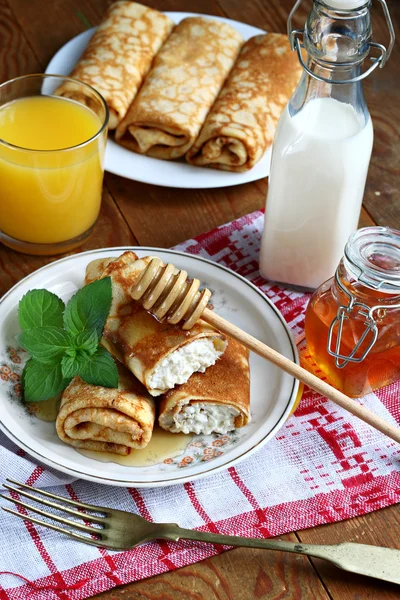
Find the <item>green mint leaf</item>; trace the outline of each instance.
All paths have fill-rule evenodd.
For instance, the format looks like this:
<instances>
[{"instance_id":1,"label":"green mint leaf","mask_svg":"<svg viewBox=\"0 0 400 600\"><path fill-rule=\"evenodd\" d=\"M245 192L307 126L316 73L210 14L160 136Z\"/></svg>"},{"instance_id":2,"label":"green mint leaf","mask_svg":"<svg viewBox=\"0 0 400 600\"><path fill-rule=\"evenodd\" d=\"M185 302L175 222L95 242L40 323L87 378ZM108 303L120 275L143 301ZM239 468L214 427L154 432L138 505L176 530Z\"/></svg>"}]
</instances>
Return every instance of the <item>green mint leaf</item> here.
<instances>
[{"instance_id":1,"label":"green mint leaf","mask_svg":"<svg viewBox=\"0 0 400 600\"><path fill-rule=\"evenodd\" d=\"M73 335L78 334L86 330L96 330L99 339L103 330L105 321L109 313L112 300L112 286L110 276L85 286L81 289L72 297L67 306L64 313L64 326L67 331Z\"/></svg>"},{"instance_id":2,"label":"green mint leaf","mask_svg":"<svg viewBox=\"0 0 400 600\"><path fill-rule=\"evenodd\" d=\"M106 349L101 346L99 346L95 354L89 357L82 367L79 372L80 377L87 383L94 385L112 388L117 388L119 376L117 367L110 353Z\"/></svg>"},{"instance_id":3,"label":"green mint leaf","mask_svg":"<svg viewBox=\"0 0 400 600\"><path fill-rule=\"evenodd\" d=\"M28 402L36 402L46 400L61 392L65 388L68 383L63 377L60 363L50 364L41 363L32 358L26 363L23 373L22 378L24 389L24 399Z\"/></svg>"},{"instance_id":4,"label":"green mint leaf","mask_svg":"<svg viewBox=\"0 0 400 600\"><path fill-rule=\"evenodd\" d=\"M90 331L84 331L76 335L72 340L71 346L76 351L85 351L90 355L95 353L97 349L98 345L98 338L97 331L94 329Z\"/></svg>"},{"instance_id":5,"label":"green mint leaf","mask_svg":"<svg viewBox=\"0 0 400 600\"><path fill-rule=\"evenodd\" d=\"M33 358L42 363L48 363L59 362L62 356L69 347L71 343L71 339L68 333L62 329L57 327L45 326L23 331L19 337L19 343Z\"/></svg>"},{"instance_id":6,"label":"green mint leaf","mask_svg":"<svg viewBox=\"0 0 400 600\"><path fill-rule=\"evenodd\" d=\"M62 374L65 379L70 379L78 375L84 366L87 361L90 357L89 355L84 356L77 354L74 356L68 356L67 354L62 357L61 364Z\"/></svg>"},{"instance_id":7,"label":"green mint leaf","mask_svg":"<svg viewBox=\"0 0 400 600\"><path fill-rule=\"evenodd\" d=\"M27 292L19 302L18 313L19 322L22 330L30 329L43 326L63 327L63 314L65 307L63 301L54 294L45 289L36 289Z\"/></svg>"}]
</instances>

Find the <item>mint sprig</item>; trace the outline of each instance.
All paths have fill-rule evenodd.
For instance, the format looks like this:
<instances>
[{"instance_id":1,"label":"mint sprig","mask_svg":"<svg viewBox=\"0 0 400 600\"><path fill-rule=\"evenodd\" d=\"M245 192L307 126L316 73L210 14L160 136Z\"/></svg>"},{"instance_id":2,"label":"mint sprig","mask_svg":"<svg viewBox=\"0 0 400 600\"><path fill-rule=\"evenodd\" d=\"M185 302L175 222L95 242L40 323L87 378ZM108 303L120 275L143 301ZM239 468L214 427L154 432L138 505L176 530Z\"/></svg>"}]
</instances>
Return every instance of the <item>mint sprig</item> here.
<instances>
[{"instance_id":1,"label":"mint sprig","mask_svg":"<svg viewBox=\"0 0 400 600\"><path fill-rule=\"evenodd\" d=\"M27 351L32 357L40 362L47 363L59 362L60 358L71 345L71 336L65 331L58 327L46 326L25 330L19 337L19 342L23 349Z\"/></svg>"},{"instance_id":2,"label":"mint sprig","mask_svg":"<svg viewBox=\"0 0 400 600\"><path fill-rule=\"evenodd\" d=\"M64 312L64 326L66 330L72 334L78 334L82 332L96 330L99 338L103 330L105 321L109 313L112 299L112 291L111 280L109 277L94 282L85 286L71 298Z\"/></svg>"},{"instance_id":3,"label":"mint sprig","mask_svg":"<svg viewBox=\"0 0 400 600\"><path fill-rule=\"evenodd\" d=\"M27 291L29 292L19 301L18 314L19 322L22 330L27 330L38 327L46 326L63 327L63 315L65 307L64 302L54 294L45 289Z\"/></svg>"},{"instance_id":4,"label":"mint sprig","mask_svg":"<svg viewBox=\"0 0 400 600\"><path fill-rule=\"evenodd\" d=\"M42 363L32 358L25 365L22 375L22 381L24 388L24 397L27 402L36 402L46 400L55 396L61 392L68 385L69 381L65 381L62 375L61 366L59 363Z\"/></svg>"},{"instance_id":5,"label":"mint sprig","mask_svg":"<svg viewBox=\"0 0 400 600\"><path fill-rule=\"evenodd\" d=\"M45 400L56 395L65 389L73 377L78 375L89 384L107 387L118 387L118 370L112 357L106 349L99 345L105 322L109 312L112 300L112 288L110 277L92 283L79 290L71 299L66 307L60 298L46 290L31 290L20 300L18 313L19 321L23 331L19 337L20 344L31 356L24 369L22 379L25 400L29 402Z\"/></svg>"}]
</instances>

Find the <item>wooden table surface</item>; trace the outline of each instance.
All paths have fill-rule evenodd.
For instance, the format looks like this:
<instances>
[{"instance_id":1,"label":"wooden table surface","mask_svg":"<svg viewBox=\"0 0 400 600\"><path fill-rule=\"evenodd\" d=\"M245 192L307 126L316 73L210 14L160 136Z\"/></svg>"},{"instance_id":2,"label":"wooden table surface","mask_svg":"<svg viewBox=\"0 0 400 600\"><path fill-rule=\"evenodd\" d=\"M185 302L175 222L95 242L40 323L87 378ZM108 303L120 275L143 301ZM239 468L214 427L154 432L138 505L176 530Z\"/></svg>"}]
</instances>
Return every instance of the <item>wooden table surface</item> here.
<instances>
[{"instance_id":1,"label":"wooden table surface","mask_svg":"<svg viewBox=\"0 0 400 600\"><path fill-rule=\"evenodd\" d=\"M184 600L254 600L272 599L394 600L400 597L399 587L347 574L321 561L288 554L244 549L235 549L197 564L101 594L96 597L103 600ZM169 247L263 206L267 189L267 179L239 186L213 190L184 190L165 188L138 183L106 173L103 204L100 218L93 236L80 250L133 244ZM0 0L0 82L27 73L42 72L55 52L72 37L100 21L109 0ZM374 73L365 83L366 100L374 122L375 140L360 225L389 225L400 229L399 150L400 112L399 92L400 70L400 47L396 44L391 59L385 68ZM272 31L285 32L286 18L294 0L148 0L144 3L160 10L189 11L232 18ZM392 507L359 518L288 534L282 538L305 543L335 543L346 540L400 548L398 508ZM32 257L18 254L0 245L0 296L21 278L54 258ZM384 20L378 3L373 4L374 41L386 43L388 38ZM400 6L398 0L388 0L395 28L399 32ZM303 26L311 1L307 0L299 11L295 26Z\"/></svg>"}]
</instances>

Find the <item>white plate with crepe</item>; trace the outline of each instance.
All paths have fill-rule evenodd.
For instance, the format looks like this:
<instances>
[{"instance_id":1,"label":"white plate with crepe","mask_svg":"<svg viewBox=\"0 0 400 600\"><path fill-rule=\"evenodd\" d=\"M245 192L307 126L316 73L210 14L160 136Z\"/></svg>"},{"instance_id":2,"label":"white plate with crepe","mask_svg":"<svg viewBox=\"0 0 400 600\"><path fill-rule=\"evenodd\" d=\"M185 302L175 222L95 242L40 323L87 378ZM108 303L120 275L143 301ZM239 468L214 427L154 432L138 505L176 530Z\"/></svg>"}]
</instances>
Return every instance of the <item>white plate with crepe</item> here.
<instances>
[{"instance_id":1,"label":"white plate with crepe","mask_svg":"<svg viewBox=\"0 0 400 600\"><path fill-rule=\"evenodd\" d=\"M163 437L155 436L155 446L149 448L144 460L140 460L139 453L145 450L134 450L136 463L146 463L141 466L103 462L83 455L59 439L53 422L46 422L29 413L21 398L20 375L27 355L19 349L16 338L19 333L17 310L19 300L29 289L46 288L67 301L73 293L83 285L86 266L91 260L118 256L128 249L135 251L140 256L157 255L166 263L170 262L197 278L213 292L212 301L216 312L294 361L298 362L298 355L288 327L280 313L268 298L248 281L227 268L197 256L155 248L115 248L90 251L58 260L40 269L19 282L0 301L0 429L14 442L39 461L76 477L110 485L148 487L176 484L196 479L229 467L261 448L282 426L292 411L298 393L298 382L292 377L254 354L250 355L250 370L251 422L245 427L224 435L220 434L189 436L164 432ZM151 464L154 452L158 455L158 464Z\"/></svg>"},{"instance_id":2,"label":"white plate with crepe","mask_svg":"<svg viewBox=\"0 0 400 600\"><path fill-rule=\"evenodd\" d=\"M269 175L271 154L270 148L257 164L247 172L237 173L192 166L182 161L176 162L156 159L132 152L117 144L109 137L107 145L105 163L105 169L110 172L137 181L164 186L195 189L200 188L215 188L241 184L260 179ZM75 37L62 47L53 57L47 67L46 73L65 75L70 74L86 47L96 28L92 28ZM256 35L266 33L263 30L237 21L213 16L208 17L227 23L233 27L247 40ZM184 18L196 16L209 16L180 12L165 12L175 23L179 23Z\"/></svg>"}]
</instances>

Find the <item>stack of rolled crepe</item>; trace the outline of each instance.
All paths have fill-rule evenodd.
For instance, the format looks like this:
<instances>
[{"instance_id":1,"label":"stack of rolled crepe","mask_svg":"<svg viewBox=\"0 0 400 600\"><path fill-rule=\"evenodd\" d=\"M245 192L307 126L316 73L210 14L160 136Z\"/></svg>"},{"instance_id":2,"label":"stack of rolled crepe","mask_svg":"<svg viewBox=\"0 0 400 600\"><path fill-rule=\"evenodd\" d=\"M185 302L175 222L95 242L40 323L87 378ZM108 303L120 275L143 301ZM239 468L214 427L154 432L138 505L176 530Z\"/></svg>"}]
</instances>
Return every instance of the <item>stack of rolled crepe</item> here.
<instances>
[{"instance_id":1,"label":"stack of rolled crepe","mask_svg":"<svg viewBox=\"0 0 400 600\"><path fill-rule=\"evenodd\" d=\"M155 58L153 65L140 91L116 131L116 141L130 149L149 156L165 159L173 159L183 156L192 145L197 137L208 112L234 63L243 42L241 35L227 23L200 17L191 17L185 19L178 24Z\"/></svg>"},{"instance_id":2,"label":"stack of rolled crepe","mask_svg":"<svg viewBox=\"0 0 400 600\"><path fill-rule=\"evenodd\" d=\"M251 169L271 144L279 117L295 88L302 72L296 53L292 52L286 35L272 33L253 37L246 42L224 86L206 119L199 136L185 157L190 164L239 172Z\"/></svg>"},{"instance_id":3,"label":"stack of rolled crepe","mask_svg":"<svg viewBox=\"0 0 400 600\"><path fill-rule=\"evenodd\" d=\"M129 292L138 275L150 261L151 257L139 258L132 252L126 252L116 259L107 259L90 263L87 268L85 284L99 278L108 276L112 278L113 293L113 301L109 315L104 327L102 342L112 355L122 362L142 383L152 396L159 396L176 385L186 382L193 373L198 371L203 372L219 358L225 350L228 341L224 335L204 322L199 320L190 330L183 330L180 326L159 322L130 297Z\"/></svg>"},{"instance_id":4,"label":"stack of rolled crepe","mask_svg":"<svg viewBox=\"0 0 400 600\"><path fill-rule=\"evenodd\" d=\"M131 1L122 0L111 4L102 22L91 39L87 48L70 76L89 84L100 92L106 100L110 111L109 128L114 130L127 111L151 65L152 60L172 30L174 23L169 17L155 10ZM56 91L60 95L85 102L81 95L81 87L67 81Z\"/></svg>"},{"instance_id":5,"label":"stack of rolled crepe","mask_svg":"<svg viewBox=\"0 0 400 600\"><path fill-rule=\"evenodd\" d=\"M118 360L120 379L118 389L111 389L87 384L78 377L74 378L63 394L56 424L57 433L63 441L75 447L125 455L148 444L152 435L156 412L153 396L168 392L159 401L159 425L170 432L199 433L223 433L246 425L250 419L250 400L248 350L235 340L230 339L228 346L225 336L201 321L190 332L158 321L141 308L131 299L129 291L150 258L138 259L134 252L126 252L116 259L111 258L92 261L87 267L85 283L89 283L101 277L110 276L112 281L113 299L110 314L104 327L102 342ZM156 371L164 373L164 388L157 388L151 382ZM210 363L194 372L198 355ZM199 350L199 344L205 341L209 344ZM210 346L215 346L214 354L210 354ZM119 361L123 362L131 371L130 373Z\"/></svg>"},{"instance_id":6,"label":"stack of rolled crepe","mask_svg":"<svg viewBox=\"0 0 400 600\"><path fill-rule=\"evenodd\" d=\"M132 449L139 449L145 447L151 439L155 420L155 408L154 401L135 377L120 364L119 369L119 385L117 390L88 384L78 377L74 378L62 395L61 404L56 423L56 430L61 440L75 447L90 450L111 452L122 455L128 455Z\"/></svg>"}]
</instances>

